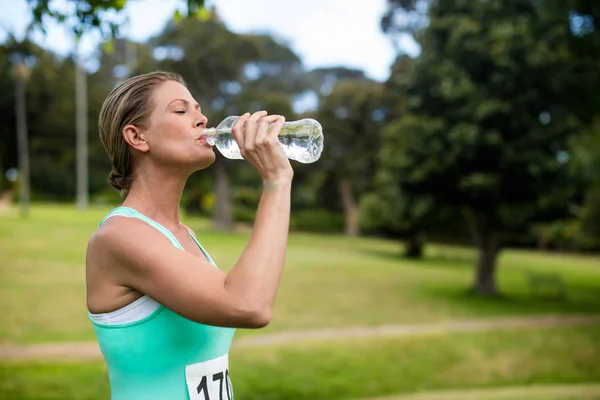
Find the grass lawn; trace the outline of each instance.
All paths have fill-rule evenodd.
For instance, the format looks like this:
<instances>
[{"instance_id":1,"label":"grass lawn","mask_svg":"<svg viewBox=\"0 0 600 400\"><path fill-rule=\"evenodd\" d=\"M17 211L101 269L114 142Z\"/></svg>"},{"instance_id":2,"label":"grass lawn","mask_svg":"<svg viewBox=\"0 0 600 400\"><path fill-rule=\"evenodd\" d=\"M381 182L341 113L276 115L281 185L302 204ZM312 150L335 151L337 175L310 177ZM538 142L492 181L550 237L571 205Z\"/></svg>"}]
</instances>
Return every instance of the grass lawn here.
<instances>
[{"instance_id":1,"label":"grass lawn","mask_svg":"<svg viewBox=\"0 0 600 400\"><path fill-rule=\"evenodd\" d=\"M407 338L367 339L243 349L238 349L231 352L230 367L237 398L248 400L277 400L356 399L403 393L462 388L467 387L476 389L566 383L600 382L600 325L574 328L567 327L527 330L512 330L493 332L465 333ZM6 400L26 399L49 400L97 400L110 398L105 368L102 363L79 364L69 363L56 365L5 363L0 365L0 393L4 393ZM497 399L510 400L537 398L524 396L522 391L504 391ZM563 390L560 399L593 399L581 391Z\"/></svg>"},{"instance_id":2,"label":"grass lawn","mask_svg":"<svg viewBox=\"0 0 600 400\"><path fill-rule=\"evenodd\" d=\"M560 384L556 385L550 384L495 388L432 391L381 397L364 399L359 400L596 400L600 399L600 383L593 383L589 384Z\"/></svg>"},{"instance_id":3,"label":"grass lawn","mask_svg":"<svg viewBox=\"0 0 600 400\"><path fill-rule=\"evenodd\" d=\"M414 323L523 314L600 312L600 257L555 254L511 250L503 252L499 261L498 284L505 296L495 300L476 299L464 294L472 279L475 253L472 249L434 245L428 246L424 260L409 260L399 257L400 246L397 242L368 238L349 238L331 235L316 235L293 233L290 238L286 269L277 299L272 325L262 331L239 331L240 335L254 334L293 329L330 328L348 326ZM0 343L25 343L54 341L93 340L93 333L86 315L84 277L84 257L87 240L109 208L93 208L84 213L77 212L73 206L55 205L35 205L28 220L20 218L14 209L0 215L0 300L4 306L0 317ZM229 269L240 254L248 238L248 233L223 233L211 231L208 221L195 218L184 218L223 270ZM568 298L563 301L542 299L531 294L525 278L525 270L560 272L568 286Z\"/></svg>"}]
</instances>

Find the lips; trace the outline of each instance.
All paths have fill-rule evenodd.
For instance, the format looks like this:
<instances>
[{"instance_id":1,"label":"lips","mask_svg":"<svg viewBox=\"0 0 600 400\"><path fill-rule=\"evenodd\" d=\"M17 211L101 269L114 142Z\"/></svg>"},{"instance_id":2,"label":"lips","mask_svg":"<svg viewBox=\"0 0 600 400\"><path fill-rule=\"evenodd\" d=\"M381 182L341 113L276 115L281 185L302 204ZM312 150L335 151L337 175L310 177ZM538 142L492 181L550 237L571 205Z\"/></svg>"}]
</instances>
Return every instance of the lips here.
<instances>
[{"instance_id":1,"label":"lips","mask_svg":"<svg viewBox=\"0 0 600 400\"><path fill-rule=\"evenodd\" d=\"M196 141L201 143L209 147L214 147L210 144L209 144L205 136L206 135L201 135Z\"/></svg>"}]
</instances>

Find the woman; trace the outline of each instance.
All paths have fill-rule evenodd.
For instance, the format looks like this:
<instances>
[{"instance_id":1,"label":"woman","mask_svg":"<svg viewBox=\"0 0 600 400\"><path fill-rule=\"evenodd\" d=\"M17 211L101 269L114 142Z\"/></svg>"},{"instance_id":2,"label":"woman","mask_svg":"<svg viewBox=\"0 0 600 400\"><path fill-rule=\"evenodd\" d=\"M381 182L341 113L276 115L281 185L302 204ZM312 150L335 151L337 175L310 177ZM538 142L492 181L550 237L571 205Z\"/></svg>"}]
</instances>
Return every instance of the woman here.
<instances>
[{"instance_id":1,"label":"woman","mask_svg":"<svg viewBox=\"0 0 600 400\"><path fill-rule=\"evenodd\" d=\"M260 112L241 115L232 130L244 157L261 175L264 187L252 235L235 266L227 274L218 268L190 230L179 220L179 204L186 181L190 175L211 165L215 158L214 150L201 136L208 122L179 75L165 72L154 72L129 79L114 89L105 100L99 116L100 137L114 165L108 181L122 193L123 205L109 213L89 241L86 260L87 305L100 347L107 363L113 400L154 399L178 400L182 399L217 400L233 398L228 369L228 352L235 328L260 328L268 324L283 268L287 243L293 170L276 137L284 122L284 117ZM268 124L275 125L267 132Z\"/></svg>"}]
</instances>

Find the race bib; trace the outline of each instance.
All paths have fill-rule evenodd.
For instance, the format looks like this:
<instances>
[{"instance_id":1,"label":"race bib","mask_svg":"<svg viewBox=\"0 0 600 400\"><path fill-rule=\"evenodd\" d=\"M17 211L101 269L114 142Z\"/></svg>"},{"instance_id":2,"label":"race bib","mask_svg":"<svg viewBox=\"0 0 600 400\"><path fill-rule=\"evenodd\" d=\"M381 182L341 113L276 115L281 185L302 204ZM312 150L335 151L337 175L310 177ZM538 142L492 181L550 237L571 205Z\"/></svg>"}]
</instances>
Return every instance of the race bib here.
<instances>
[{"instance_id":1,"label":"race bib","mask_svg":"<svg viewBox=\"0 0 600 400\"><path fill-rule=\"evenodd\" d=\"M233 392L228 369L228 354L224 356L207 361L186 366L186 381L190 400L233 400Z\"/></svg>"}]
</instances>

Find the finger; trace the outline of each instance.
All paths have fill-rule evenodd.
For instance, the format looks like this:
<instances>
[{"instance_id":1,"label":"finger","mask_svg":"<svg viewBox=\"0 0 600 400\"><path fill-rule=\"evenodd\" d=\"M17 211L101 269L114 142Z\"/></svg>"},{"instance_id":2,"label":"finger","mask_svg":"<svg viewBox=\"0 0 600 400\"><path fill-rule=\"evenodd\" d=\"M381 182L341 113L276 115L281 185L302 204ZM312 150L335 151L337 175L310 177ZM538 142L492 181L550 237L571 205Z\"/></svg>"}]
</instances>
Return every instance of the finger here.
<instances>
[{"instance_id":1,"label":"finger","mask_svg":"<svg viewBox=\"0 0 600 400\"><path fill-rule=\"evenodd\" d=\"M279 118L275 121L274 122L273 126L269 132L269 135L272 136L278 137L281 130L286 120L284 116L279 116Z\"/></svg>"},{"instance_id":2,"label":"finger","mask_svg":"<svg viewBox=\"0 0 600 400\"><path fill-rule=\"evenodd\" d=\"M244 134L243 130L246 120L250 117L250 113L246 113L244 114L238 118L232 127L232 134L238 145L241 150L243 148L244 140Z\"/></svg>"},{"instance_id":3,"label":"finger","mask_svg":"<svg viewBox=\"0 0 600 400\"><path fill-rule=\"evenodd\" d=\"M244 127L244 148L248 151L253 151L254 149L256 130L256 126L259 119L264 116L267 115L267 111L259 111L252 114L246 121Z\"/></svg>"},{"instance_id":4,"label":"finger","mask_svg":"<svg viewBox=\"0 0 600 400\"><path fill-rule=\"evenodd\" d=\"M262 117L267 115L268 114L266 110L265 112L264 110L262 111L258 111L253 113L250 118L255 123Z\"/></svg>"},{"instance_id":5,"label":"finger","mask_svg":"<svg viewBox=\"0 0 600 400\"><path fill-rule=\"evenodd\" d=\"M257 128L255 143L258 144L262 144L266 141L269 130L269 125L276 122L282 117L278 115L270 115L261 118L258 123Z\"/></svg>"}]
</instances>

